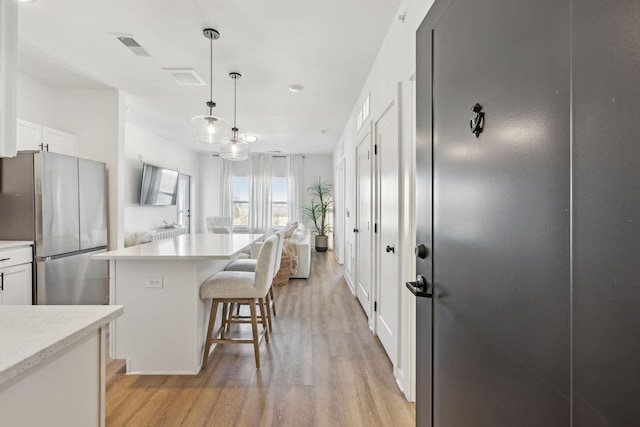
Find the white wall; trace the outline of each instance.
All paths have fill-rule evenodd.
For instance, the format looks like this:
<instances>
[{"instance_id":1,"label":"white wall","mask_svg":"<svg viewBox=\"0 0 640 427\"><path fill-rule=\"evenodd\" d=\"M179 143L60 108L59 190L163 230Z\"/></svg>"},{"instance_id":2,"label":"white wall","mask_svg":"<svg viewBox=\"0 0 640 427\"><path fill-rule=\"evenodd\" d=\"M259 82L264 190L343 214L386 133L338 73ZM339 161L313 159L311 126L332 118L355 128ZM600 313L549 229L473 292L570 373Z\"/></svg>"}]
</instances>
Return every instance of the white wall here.
<instances>
[{"instance_id":1,"label":"white wall","mask_svg":"<svg viewBox=\"0 0 640 427\"><path fill-rule=\"evenodd\" d=\"M387 107L397 96L400 82L400 95L398 104L401 119L399 124L401 160L400 178L403 188L401 192L404 213L399 220L402 224L402 233L400 243L402 281L412 279L415 273L415 261L412 255L414 240L413 216L411 210L414 205L413 183L415 179L413 164L414 157L412 112L411 81L415 73L415 32L433 4L433 0L404 0L395 16L404 15L404 20L397 19L393 21L349 119L334 152L333 161L336 166L343 158L345 163L345 210L352 214L345 218L345 246L355 246L354 234L348 231L355 228L356 211L355 186L356 147L370 127L384 112ZM412 315L414 302L407 292L402 292L400 313L402 317L400 335L399 357L394 367L394 374L409 400L413 398L412 383L413 376L411 347L413 339ZM356 118L364 101L368 95L370 99L370 115L358 134L356 130ZM345 259L345 266L348 267L350 260ZM349 281L349 271L345 268ZM345 257L350 255L345 250Z\"/></svg>"},{"instance_id":2,"label":"white wall","mask_svg":"<svg viewBox=\"0 0 640 427\"><path fill-rule=\"evenodd\" d=\"M17 118L49 127L55 128L54 116L55 102L55 90L49 86L22 74L18 74L17 103ZM59 129L64 131L66 129Z\"/></svg>"},{"instance_id":3,"label":"white wall","mask_svg":"<svg viewBox=\"0 0 640 427\"><path fill-rule=\"evenodd\" d=\"M139 196L142 168L142 162L148 163L171 169L177 169L182 174L191 175L191 200L192 222L197 228L199 172L200 165L199 154L180 145L156 135L128 122L125 127L124 176L125 181L124 192L124 234L157 229L163 225L163 220L169 223L178 222L178 212L176 206L139 206Z\"/></svg>"}]
</instances>

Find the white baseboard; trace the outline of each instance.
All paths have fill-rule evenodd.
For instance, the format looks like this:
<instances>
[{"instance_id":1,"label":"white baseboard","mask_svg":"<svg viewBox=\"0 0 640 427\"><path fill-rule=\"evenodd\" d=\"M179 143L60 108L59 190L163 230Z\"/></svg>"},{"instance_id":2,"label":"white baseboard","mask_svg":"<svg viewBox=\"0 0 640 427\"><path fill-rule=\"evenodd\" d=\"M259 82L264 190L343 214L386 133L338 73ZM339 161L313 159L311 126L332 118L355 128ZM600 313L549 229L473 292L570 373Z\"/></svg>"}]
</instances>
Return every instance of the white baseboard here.
<instances>
[{"instance_id":1,"label":"white baseboard","mask_svg":"<svg viewBox=\"0 0 640 427\"><path fill-rule=\"evenodd\" d=\"M354 284L353 284L351 279L347 273L345 272L343 275L348 285L351 292L355 297L356 294L356 290Z\"/></svg>"}]
</instances>

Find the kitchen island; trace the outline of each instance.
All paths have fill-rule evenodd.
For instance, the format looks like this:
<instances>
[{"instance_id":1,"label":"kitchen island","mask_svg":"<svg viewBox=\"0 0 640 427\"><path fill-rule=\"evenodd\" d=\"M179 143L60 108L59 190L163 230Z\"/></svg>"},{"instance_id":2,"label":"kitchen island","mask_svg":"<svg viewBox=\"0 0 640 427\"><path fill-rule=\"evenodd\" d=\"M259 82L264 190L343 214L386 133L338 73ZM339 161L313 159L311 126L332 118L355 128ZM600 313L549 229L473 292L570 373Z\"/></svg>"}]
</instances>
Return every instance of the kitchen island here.
<instances>
[{"instance_id":1,"label":"kitchen island","mask_svg":"<svg viewBox=\"0 0 640 427\"><path fill-rule=\"evenodd\" d=\"M10 426L105 426L105 326L124 312L122 306L0 306L0 424Z\"/></svg>"},{"instance_id":2,"label":"kitchen island","mask_svg":"<svg viewBox=\"0 0 640 427\"><path fill-rule=\"evenodd\" d=\"M262 234L189 234L173 238L94 255L93 259L106 259L110 261L110 285L112 290L111 301L126 308L126 314L117 320L112 331L114 338L114 357L126 360L128 374L185 375L195 375L200 371L210 304L199 299L199 285L216 272L222 271L227 264L241 252L263 236Z\"/></svg>"}]
</instances>

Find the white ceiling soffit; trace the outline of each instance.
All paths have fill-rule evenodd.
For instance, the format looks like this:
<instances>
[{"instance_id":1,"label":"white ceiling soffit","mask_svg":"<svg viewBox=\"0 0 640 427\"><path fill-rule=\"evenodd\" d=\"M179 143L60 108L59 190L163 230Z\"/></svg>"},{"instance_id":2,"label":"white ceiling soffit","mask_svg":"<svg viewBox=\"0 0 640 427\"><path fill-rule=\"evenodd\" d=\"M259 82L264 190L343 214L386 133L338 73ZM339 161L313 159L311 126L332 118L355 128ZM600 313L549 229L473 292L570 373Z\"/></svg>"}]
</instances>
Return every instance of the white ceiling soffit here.
<instances>
[{"instance_id":1,"label":"white ceiling soffit","mask_svg":"<svg viewBox=\"0 0 640 427\"><path fill-rule=\"evenodd\" d=\"M51 0L21 5L19 13L20 59L25 59L25 52L48 52L38 60L65 64L72 78L60 76L57 84L47 72L47 67L21 66L22 72L53 86L72 85L76 78L94 80L104 86L120 89L127 95L127 119L138 126L198 151L216 151L190 140L190 118L208 112L205 103L209 98L209 88L195 85L179 85L167 75L165 69L191 69L209 85L209 40L202 35L202 28L211 27L220 31L221 39L213 41L213 99L217 104L214 114L233 119L233 81L227 75L233 71L242 73L243 78L238 81L237 120L240 132L259 136L259 141L250 145L253 152L281 151L285 153L331 153L352 110L384 38L395 16L400 0L326 0L318 2L302 2L298 0L245 0L241 1L205 0L180 1L176 0ZM128 52L114 34L127 35L153 56L139 57ZM295 84L304 86L303 92L291 93L288 88Z\"/></svg>"}]
</instances>

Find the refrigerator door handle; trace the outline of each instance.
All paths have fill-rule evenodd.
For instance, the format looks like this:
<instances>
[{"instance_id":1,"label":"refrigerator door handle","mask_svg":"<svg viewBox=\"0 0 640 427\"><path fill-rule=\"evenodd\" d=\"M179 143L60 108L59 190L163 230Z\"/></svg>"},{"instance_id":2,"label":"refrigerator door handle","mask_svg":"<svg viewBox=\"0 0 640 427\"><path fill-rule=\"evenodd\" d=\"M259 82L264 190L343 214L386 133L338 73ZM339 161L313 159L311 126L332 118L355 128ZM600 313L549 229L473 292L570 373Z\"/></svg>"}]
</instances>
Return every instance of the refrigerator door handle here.
<instances>
[{"instance_id":1,"label":"refrigerator door handle","mask_svg":"<svg viewBox=\"0 0 640 427\"><path fill-rule=\"evenodd\" d=\"M433 298L433 290L427 279L422 275L417 275L416 281L410 282L405 283L406 287L417 297L422 297Z\"/></svg>"}]
</instances>

